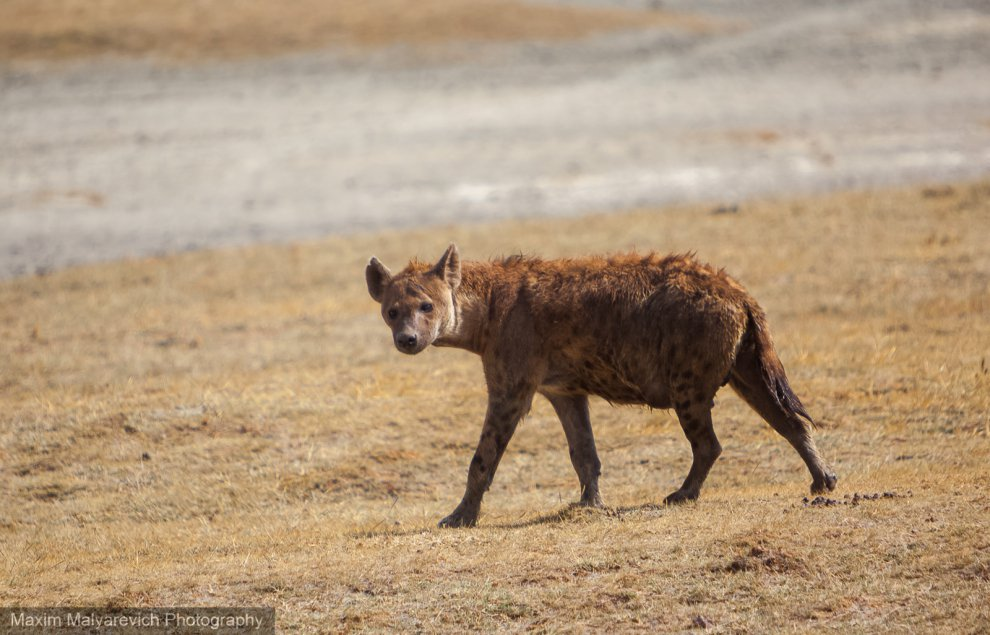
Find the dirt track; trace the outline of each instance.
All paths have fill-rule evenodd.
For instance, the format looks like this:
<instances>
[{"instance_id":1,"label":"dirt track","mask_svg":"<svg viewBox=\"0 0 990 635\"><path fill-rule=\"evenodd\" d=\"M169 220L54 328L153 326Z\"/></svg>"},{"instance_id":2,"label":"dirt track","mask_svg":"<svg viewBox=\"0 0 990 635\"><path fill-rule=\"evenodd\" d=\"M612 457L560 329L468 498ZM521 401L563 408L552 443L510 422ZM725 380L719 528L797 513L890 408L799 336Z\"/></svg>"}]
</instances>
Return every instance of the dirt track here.
<instances>
[{"instance_id":1,"label":"dirt track","mask_svg":"<svg viewBox=\"0 0 990 635\"><path fill-rule=\"evenodd\" d=\"M760 1L734 3L729 15L722 3L667 0L666 10L698 13L737 28L651 30L554 44L524 43L453 47L441 58L417 59L404 50L388 50L361 57L330 53L296 55L266 60L183 65L108 60L58 67L16 65L0 71L0 278L90 261L244 242L303 239L327 233L510 216L568 214L697 199L728 205L746 196L975 177L990 172L990 15L985 2L884 1L835 3Z\"/></svg>"}]
</instances>

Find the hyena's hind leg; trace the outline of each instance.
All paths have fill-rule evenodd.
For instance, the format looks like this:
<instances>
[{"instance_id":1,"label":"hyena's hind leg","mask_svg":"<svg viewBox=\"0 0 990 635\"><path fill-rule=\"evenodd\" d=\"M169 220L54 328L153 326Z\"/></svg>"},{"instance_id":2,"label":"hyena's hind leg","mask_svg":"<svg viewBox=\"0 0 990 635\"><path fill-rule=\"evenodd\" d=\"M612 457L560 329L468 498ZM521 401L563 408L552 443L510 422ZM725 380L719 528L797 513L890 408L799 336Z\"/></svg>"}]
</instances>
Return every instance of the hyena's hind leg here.
<instances>
[{"instance_id":1,"label":"hyena's hind leg","mask_svg":"<svg viewBox=\"0 0 990 635\"><path fill-rule=\"evenodd\" d=\"M712 467L721 453L722 449L713 428L711 415L712 399L707 397L695 399L686 398L675 405L675 410L682 428L691 445L693 457L691 468L685 480L680 488L666 497L663 503L671 504L698 499L700 490Z\"/></svg>"},{"instance_id":2,"label":"hyena's hind leg","mask_svg":"<svg viewBox=\"0 0 990 635\"><path fill-rule=\"evenodd\" d=\"M594 507L603 507L598 482L601 470L601 464L597 452L590 420L588 400L587 396L575 396L571 397L546 395L561 421L568 443L571 462L579 478L581 489L580 505Z\"/></svg>"}]
</instances>

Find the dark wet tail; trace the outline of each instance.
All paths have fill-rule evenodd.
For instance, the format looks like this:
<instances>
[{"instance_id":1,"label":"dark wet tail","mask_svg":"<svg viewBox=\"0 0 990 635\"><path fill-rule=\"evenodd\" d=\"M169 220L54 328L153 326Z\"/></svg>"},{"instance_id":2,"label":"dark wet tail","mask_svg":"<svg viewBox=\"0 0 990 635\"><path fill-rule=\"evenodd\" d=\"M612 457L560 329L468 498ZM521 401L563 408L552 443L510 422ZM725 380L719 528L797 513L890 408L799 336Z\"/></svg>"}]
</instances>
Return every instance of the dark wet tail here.
<instances>
[{"instance_id":1,"label":"dark wet tail","mask_svg":"<svg viewBox=\"0 0 990 635\"><path fill-rule=\"evenodd\" d=\"M775 351L763 311L754 305L750 307L748 324L737 354L735 364L730 373L729 382L735 391L796 449L806 464L813 479L811 491L816 494L834 490L837 480L836 474L823 462L810 432L815 423L789 385L783 366Z\"/></svg>"},{"instance_id":2,"label":"dark wet tail","mask_svg":"<svg viewBox=\"0 0 990 635\"><path fill-rule=\"evenodd\" d=\"M783 366L776 353L763 311L757 306L751 306L749 310L748 324L737 354L736 361L729 378L730 385L743 399L780 433L788 437L791 431L806 432L808 424L814 427L814 421L790 386Z\"/></svg>"}]
</instances>

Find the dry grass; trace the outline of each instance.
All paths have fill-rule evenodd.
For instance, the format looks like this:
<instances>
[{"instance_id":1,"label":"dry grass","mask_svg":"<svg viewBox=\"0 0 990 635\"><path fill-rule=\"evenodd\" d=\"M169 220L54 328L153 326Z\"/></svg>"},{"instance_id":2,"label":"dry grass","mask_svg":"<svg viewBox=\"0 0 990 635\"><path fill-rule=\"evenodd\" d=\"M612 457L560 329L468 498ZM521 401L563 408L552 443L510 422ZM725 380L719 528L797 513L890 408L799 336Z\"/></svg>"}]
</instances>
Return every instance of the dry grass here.
<instances>
[{"instance_id":1,"label":"dry grass","mask_svg":"<svg viewBox=\"0 0 990 635\"><path fill-rule=\"evenodd\" d=\"M655 11L646 12L627 9L557 6L514 0L300 0L289 2L266 0L5 0L0 3L0 60L61 59L98 55L157 56L176 59L223 58L266 55L330 47L377 47L399 44L415 48L432 47L453 42L486 42L524 39L555 40L582 37L601 32L659 26L695 31L711 29L713 25L698 17Z\"/></svg>"},{"instance_id":2,"label":"dry grass","mask_svg":"<svg viewBox=\"0 0 990 635\"><path fill-rule=\"evenodd\" d=\"M87 267L0 284L0 604L271 605L286 632L348 629L589 631L598 629L682 631L707 624L720 631L978 632L990 622L990 493L990 373L990 183L741 205L737 214L713 214L701 207L333 239L304 245L204 252ZM396 265L414 253L433 258L451 238L474 258L521 251L555 255L628 249L690 250L733 271L766 306L794 386L820 420L819 445L841 475L836 505L805 505L808 475L791 449L729 392L721 394L715 423L726 449L698 503L670 510L651 506L679 484L687 469L690 451L671 414L594 403L593 414L605 468L602 486L611 513L569 510L578 493L559 425L541 400L514 437L476 529L440 531L432 527L458 500L486 401L477 360L465 352L433 349L413 359L396 353L363 284L363 266L371 252ZM854 492L896 495L853 501Z\"/></svg>"}]
</instances>

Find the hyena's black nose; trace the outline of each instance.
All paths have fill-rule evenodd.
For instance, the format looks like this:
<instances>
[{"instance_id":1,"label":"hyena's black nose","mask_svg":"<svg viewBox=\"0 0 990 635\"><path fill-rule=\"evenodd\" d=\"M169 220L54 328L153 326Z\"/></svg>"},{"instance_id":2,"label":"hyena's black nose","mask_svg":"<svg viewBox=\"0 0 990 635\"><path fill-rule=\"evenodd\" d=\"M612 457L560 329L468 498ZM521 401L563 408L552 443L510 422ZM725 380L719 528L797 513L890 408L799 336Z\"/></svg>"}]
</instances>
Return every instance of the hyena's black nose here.
<instances>
[{"instance_id":1,"label":"hyena's black nose","mask_svg":"<svg viewBox=\"0 0 990 635\"><path fill-rule=\"evenodd\" d=\"M418 339L416 333L401 333L396 336L396 344L403 349L412 349L416 347Z\"/></svg>"}]
</instances>

